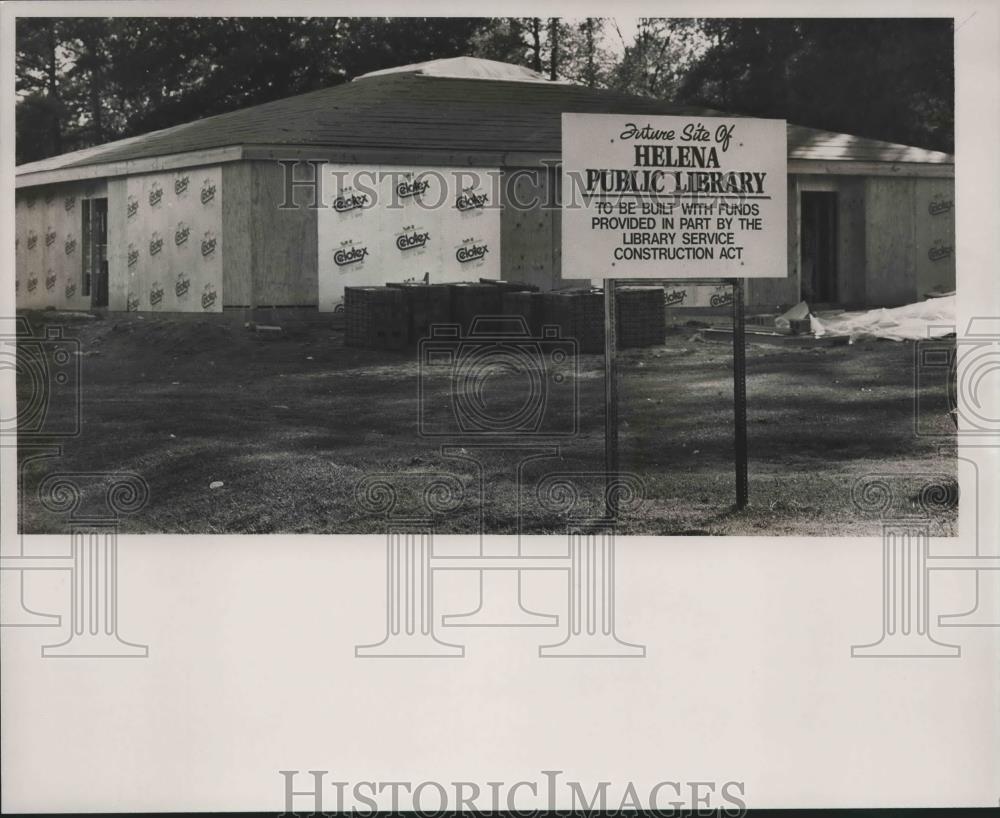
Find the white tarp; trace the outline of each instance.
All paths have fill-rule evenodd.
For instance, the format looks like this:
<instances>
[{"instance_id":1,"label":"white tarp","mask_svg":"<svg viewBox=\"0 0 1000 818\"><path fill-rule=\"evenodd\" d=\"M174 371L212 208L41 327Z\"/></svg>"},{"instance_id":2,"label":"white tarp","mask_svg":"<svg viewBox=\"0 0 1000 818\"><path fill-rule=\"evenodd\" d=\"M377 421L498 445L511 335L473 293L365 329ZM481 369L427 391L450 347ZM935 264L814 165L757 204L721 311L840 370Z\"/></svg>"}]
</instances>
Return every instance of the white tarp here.
<instances>
[{"instance_id":1,"label":"white tarp","mask_svg":"<svg viewBox=\"0 0 1000 818\"><path fill-rule=\"evenodd\" d=\"M821 319L811 315L811 328L816 337L849 337L851 342L860 338L880 338L892 340L920 340L948 335L955 332L955 294L894 308L883 308L862 312L843 313Z\"/></svg>"}]
</instances>

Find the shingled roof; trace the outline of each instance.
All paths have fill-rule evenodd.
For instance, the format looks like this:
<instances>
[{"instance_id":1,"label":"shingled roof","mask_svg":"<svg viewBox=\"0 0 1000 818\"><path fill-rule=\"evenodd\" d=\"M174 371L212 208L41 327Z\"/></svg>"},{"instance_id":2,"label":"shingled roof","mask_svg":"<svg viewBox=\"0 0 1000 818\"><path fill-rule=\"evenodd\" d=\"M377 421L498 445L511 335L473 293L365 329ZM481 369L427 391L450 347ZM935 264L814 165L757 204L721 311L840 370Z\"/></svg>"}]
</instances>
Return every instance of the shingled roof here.
<instances>
[{"instance_id":1,"label":"shingled roof","mask_svg":"<svg viewBox=\"0 0 1000 818\"><path fill-rule=\"evenodd\" d=\"M404 72L371 75L337 86L287 98L19 166L17 176L233 147L287 147L459 152L466 154L534 154L556 156L560 153L561 112L637 114L720 115L715 111L565 83L521 82L446 77ZM892 163L954 164L949 154L788 124L789 159Z\"/></svg>"}]
</instances>

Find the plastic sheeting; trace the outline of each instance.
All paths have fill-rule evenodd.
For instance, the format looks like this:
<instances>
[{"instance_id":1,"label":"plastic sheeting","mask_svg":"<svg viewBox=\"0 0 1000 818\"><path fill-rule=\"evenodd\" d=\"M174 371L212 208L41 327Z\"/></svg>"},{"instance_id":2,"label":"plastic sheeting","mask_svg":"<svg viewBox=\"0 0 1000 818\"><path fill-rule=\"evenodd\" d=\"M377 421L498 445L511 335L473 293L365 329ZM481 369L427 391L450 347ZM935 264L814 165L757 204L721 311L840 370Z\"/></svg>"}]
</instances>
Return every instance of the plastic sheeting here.
<instances>
[{"instance_id":1,"label":"plastic sheeting","mask_svg":"<svg viewBox=\"0 0 1000 818\"><path fill-rule=\"evenodd\" d=\"M848 337L852 343L860 338L879 338L893 340L920 340L948 335L955 332L955 296L951 295L894 308L883 308L862 312L848 312L825 318L811 317L811 328L816 337Z\"/></svg>"}]
</instances>

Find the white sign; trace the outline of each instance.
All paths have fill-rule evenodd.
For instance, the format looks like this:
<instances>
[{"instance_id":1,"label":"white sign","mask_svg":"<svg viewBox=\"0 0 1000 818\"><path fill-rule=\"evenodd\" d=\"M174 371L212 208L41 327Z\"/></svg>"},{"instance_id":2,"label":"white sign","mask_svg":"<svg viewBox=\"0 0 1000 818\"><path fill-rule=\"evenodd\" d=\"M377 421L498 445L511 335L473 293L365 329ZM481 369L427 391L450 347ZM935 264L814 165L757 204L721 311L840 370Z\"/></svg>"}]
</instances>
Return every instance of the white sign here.
<instances>
[{"instance_id":1,"label":"white sign","mask_svg":"<svg viewBox=\"0 0 1000 818\"><path fill-rule=\"evenodd\" d=\"M608 114L562 114L562 269L564 278L736 278L787 277L787 154L786 123L782 120L697 116L654 116Z\"/></svg>"}]
</instances>

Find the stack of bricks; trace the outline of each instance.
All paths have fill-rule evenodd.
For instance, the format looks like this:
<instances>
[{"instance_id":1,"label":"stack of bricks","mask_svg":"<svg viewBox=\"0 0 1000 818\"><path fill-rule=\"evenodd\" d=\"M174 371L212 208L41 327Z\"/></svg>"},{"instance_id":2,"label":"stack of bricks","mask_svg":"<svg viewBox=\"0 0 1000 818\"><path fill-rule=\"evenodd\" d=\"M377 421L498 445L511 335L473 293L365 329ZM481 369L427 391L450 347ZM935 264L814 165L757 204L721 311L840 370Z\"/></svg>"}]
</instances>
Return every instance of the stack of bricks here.
<instances>
[{"instance_id":1,"label":"stack of bricks","mask_svg":"<svg viewBox=\"0 0 1000 818\"><path fill-rule=\"evenodd\" d=\"M519 317L523 318L532 336L540 338L544 321L544 309L545 295L537 292L517 291L503 292L502 299L502 314L506 316Z\"/></svg>"},{"instance_id":2,"label":"stack of bricks","mask_svg":"<svg viewBox=\"0 0 1000 818\"><path fill-rule=\"evenodd\" d=\"M593 291L570 291L548 293L544 294L544 308L543 325L558 325L562 337L576 340L579 353L598 353L604 350L605 333L604 316L604 298L602 293Z\"/></svg>"},{"instance_id":3,"label":"stack of bricks","mask_svg":"<svg viewBox=\"0 0 1000 818\"><path fill-rule=\"evenodd\" d=\"M475 283L458 284L448 285L451 293L451 318L452 322L460 325L463 334L469 334L475 317L484 316L497 316L501 314L501 300L502 292L501 288L489 284Z\"/></svg>"},{"instance_id":4,"label":"stack of bricks","mask_svg":"<svg viewBox=\"0 0 1000 818\"><path fill-rule=\"evenodd\" d=\"M387 287L397 289L403 293L405 308L408 319L408 331L410 342L416 345L422 338L431 337L431 326L452 323L451 288L446 284L407 283L389 283Z\"/></svg>"},{"instance_id":5,"label":"stack of bricks","mask_svg":"<svg viewBox=\"0 0 1000 818\"><path fill-rule=\"evenodd\" d=\"M665 300L663 287L649 286L647 287L618 287L615 292L617 337L617 343L620 348L646 347L665 344L666 331Z\"/></svg>"},{"instance_id":6,"label":"stack of bricks","mask_svg":"<svg viewBox=\"0 0 1000 818\"><path fill-rule=\"evenodd\" d=\"M345 292L345 342L347 346L377 349L403 349L409 344L409 322L403 290L394 288L381 287L346 287Z\"/></svg>"}]
</instances>

